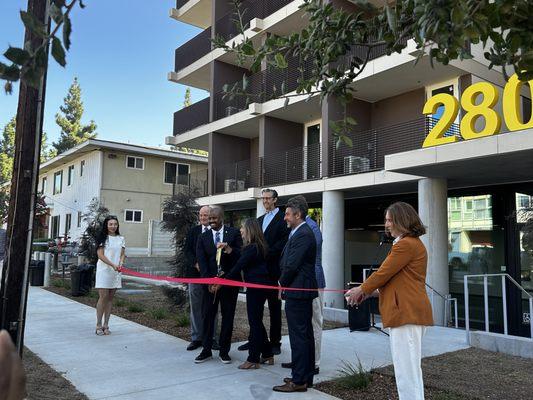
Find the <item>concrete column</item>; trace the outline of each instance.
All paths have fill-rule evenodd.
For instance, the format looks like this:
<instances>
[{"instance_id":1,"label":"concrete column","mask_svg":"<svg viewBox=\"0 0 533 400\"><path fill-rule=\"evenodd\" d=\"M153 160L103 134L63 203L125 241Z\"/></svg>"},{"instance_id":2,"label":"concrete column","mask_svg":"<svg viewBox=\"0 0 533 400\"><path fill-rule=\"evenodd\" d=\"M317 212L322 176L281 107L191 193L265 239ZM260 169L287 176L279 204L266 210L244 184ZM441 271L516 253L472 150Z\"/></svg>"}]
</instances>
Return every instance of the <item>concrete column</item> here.
<instances>
[{"instance_id":1,"label":"concrete column","mask_svg":"<svg viewBox=\"0 0 533 400\"><path fill-rule=\"evenodd\" d=\"M447 182L445 179L426 178L418 180L418 202L419 214L423 223L427 229L427 233L420 238L426 247L428 254L428 265L426 281L431 287L441 294L445 295L449 294L448 249L447 199ZM430 290L427 291L433 306L434 320L436 325L444 325L444 300Z\"/></svg>"},{"instance_id":2,"label":"concrete column","mask_svg":"<svg viewBox=\"0 0 533 400\"><path fill-rule=\"evenodd\" d=\"M258 218L264 214L265 214L266 211L263 205L262 200L260 197L259 199L255 200L257 201L256 214L256 218Z\"/></svg>"},{"instance_id":3,"label":"concrete column","mask_svg":"<svg viewBox=\"0 0 533 400\"><path fill-rule=\"evenodd\" d=\"M326 283L327 288L341 289L345 288L344 275L345 262L344 257L345 232L344 221L344 193L339 191L327 191L323 193L322 216L323 239L322 252L322 263L325 275ZM324 302L326 307L344 308L344 300L341 293L324 292Z\"/></svg>"}]
</instances>

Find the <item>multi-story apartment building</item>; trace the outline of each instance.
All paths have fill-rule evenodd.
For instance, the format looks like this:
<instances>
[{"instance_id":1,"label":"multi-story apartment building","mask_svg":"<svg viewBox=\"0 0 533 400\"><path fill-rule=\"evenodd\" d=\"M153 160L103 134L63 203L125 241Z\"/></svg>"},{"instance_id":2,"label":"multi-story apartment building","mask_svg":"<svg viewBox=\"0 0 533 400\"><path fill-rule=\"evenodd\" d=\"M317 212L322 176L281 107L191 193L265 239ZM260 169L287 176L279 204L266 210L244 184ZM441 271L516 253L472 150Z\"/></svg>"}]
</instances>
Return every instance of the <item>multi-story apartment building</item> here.
<instances>
[{"instance_id":1,"label":"multi-story apartment building","mask_svg":"<svg viewBox=\"0 0 533 400\"><path fill-rule=\"evenodd\" d=\"M162 149L95 139L91 139L42 164L39 173L39 191L45 195L45 200L50 210L48 227L49 237L54 238L67 236L75 241L79 240L86 227L83 215L88 211L87 207L95 199L119 219L121 233L127 239L127 255L163 255L173 251L168 242L169 235L161 231L159 224L163 217L162 202L176 191L185 186L193 186L201 191L205 191L207 158L202 156Z\"/></svg>"},{"instance_id":2,"label":"multi-story apartment building","mask_svg":"<svg viewBox=\"0 0 533 400\"><path fill-rule=\"evenodd\" d=\"M348 281L360 281L362 270L381 261L387 252L380 244L385 208L394 201L407 201L417 208L429 231L423 238L429 254L427 283L441 294L458 297L461 320L464 314L462 277L469 273L508 273L532 293L531 272L533 265L522 243L524 222L516 217L533 193L533 128L512 131L502 124L501 134L469 140L461 139L458 124L466 112L462 110L444 136L456 135L458 142L432 147L423 147L423 143L442 113L426 116L422 111L427 100L438 93L447 93L459 99L468 88L481 81L496 86L501 98L493 108L502 115L502 92L506 83L501 73L488 67L481 46L472 46L473 59L431 67L428 57L422 57L415 66L414 61L419 52L411 39L401 54L386 55L383 48L375 48L364 73L357 77L357 99L348 106L347 114L358 121L351 135L353 146L335 147L330 121L340 119L341 107L335 98L293 97L286 106L283 99L272 99L272 87L284 85L287 93L295 89L299 72L295 60L288 60L289 68L282 70L265 69L254 74L238 66L235 55L212 47L211 38L222 35L230 42L242 40L233 24L232 2L223 0L179 0L169 15L175 19L204 29L196 36L175 50L175 70L169 73L169 80L209 91L208 97L174 114L174 133L166 142L209 150L208 195L199 199L202 204L224 204L230 218L261 215L260 188L273 187L280 193L282 205L291 195L304 194L313 208L321 209L323 238L323 262L328 288L343 288ZM306 23L300 0L244 1L246 34L259 44L269 34L287 34L300 30ZM506 292L510 331L517 333L529 330L529 313L527 297L509 285ZM501 283L489 278L490 329L500 329L503 325ZM483 287L473 282L472 319L483 325ZM248 75L247 96L231 98L222 94L223 86L243 79L243 75ZM526 86L519 93L517 103L523 122L531 119L531 95ZM433 297L436 323L443 324L444 302L436 293ZM328 292L325 297L326 307L344 307L342 296ZM350 1L334 0L334 6L355 7ZM345 57L352 57L362 50L356 47ZM478 130L483 128L483 117L474 124Z\"/></svg>"}]
</instances>

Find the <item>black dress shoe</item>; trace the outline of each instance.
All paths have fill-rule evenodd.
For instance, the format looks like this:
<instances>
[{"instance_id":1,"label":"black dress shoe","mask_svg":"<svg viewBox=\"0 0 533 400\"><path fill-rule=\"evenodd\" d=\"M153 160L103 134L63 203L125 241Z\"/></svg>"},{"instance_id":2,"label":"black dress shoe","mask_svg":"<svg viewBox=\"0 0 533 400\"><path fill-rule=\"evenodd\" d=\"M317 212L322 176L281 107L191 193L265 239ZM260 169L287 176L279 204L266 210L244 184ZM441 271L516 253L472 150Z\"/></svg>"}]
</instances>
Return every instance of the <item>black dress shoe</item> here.
<instances>
[{"instance_id":1,"label":"black dress shoe","mask_svg":"<svg viewBox=\"0 0 533 400\"><path fill-rule=\"evenodd\" d=\"M273 344L271 345L272 351L272 353L275 355L279 355L281 352L281 344Z\"/></svg>"},{"instance_id":2,"label":"black dress shoe","mask_svg":"<svg viewBox=\"0 0 533 400\"><path fill-rule=\"evenodd\" d=\"M220 350L220 346L219 343L214 341L212 344L212 350L218 351Z\"/></svg>"},{"instance_id":3,"label":"black dress shoe","mask_svg":"<svg viewBox=\"0 0 533 400\"><path fill-rule=\"evenodd\" d=\"M202 351L195 359L195 363L202 363L212 358L212 354L211 351Z\"/></svg>"},{"instance_id":4,"label":"black dress shoe","mask_svg":"<svg viewBox=\"0 0 533 400\"><path fill-rule=\"evenodd\" d=\"M187 346L186 350L189 351L195 350L202 346L202 342L198 341L193 341Z\"/></svg>"},{"instance_id":5,"label":"black dress shoe","mask_svg":"<svg viewBox=\"0 0 533 400\"><path fill-rule=\"evenodd\" d=\"M287 377L283 379L284 383L288 383L292 382L292 378L288 377ZM312 388L313 386L313 382L311 381L309 382L307 382L307 388Z\"/></svg>"},{"instance_id":6,"label":"black dress shoe","mask_svg":"<svg viewBox=\"0 0 533 400\"><path fill-rule=\"evenodd\" d=\"M219 355L219 359L220 359L222 363L227 364L231 363L232 360L228 354L223 354L225 355Z\"/></svg>"},{"instance_id":7,"label":"black dress shoe","mask_svg":"<svg viewBox=\"0 0 533 400\"><path fill-rule=\"evenodd\" d=\"M305 384L300 385L294 384L291 380L290 382L283 384L285 385L275 386L273 387L273 391L281 392L285 393L302 392L306 392L307 390L307 385Z\"/></svg>"},{"instance_id":8,"label":"black dress shoe","mask_svg":"<svg viewBox=\"0 0 533 400\"><path fill-rule=\"evenodd\" d=\"M238 347L238 351L245 351L249 350L249 342L247 342L243 344Z\"/></svg>"},{"instance_id":9,"label":"black dress shoe","mask_svg":"<svg viewBox=\"0 0 533 400\"><path fill-rule=\"evenodd\" d=\"M292 369L293 367L293 363L291 362L287 362L289 363L282 363L281 366L283 368Z\"/></svg>"}]
</instances>

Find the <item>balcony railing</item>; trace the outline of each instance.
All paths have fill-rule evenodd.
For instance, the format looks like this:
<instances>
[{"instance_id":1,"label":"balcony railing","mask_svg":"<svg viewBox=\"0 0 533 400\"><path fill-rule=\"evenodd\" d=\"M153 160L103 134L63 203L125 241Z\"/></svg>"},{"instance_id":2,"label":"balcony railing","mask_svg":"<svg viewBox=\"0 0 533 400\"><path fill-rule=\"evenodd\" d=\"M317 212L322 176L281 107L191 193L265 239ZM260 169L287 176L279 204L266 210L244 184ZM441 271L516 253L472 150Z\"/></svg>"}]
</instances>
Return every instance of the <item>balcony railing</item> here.
<instances>
[{"instance_id":1,"label":"balcony railing","mask_svg":"<svg viewBox=\"0 0 533 400\"><path fill-rule=\"evenodd\" d=\"M296 148L285 151L274 153L264 157L241 161L221 166L215 169L214 173L215 181L215 193L223 193L239 191L244 191L251 187L259 187L282 184L301 181L319 179L322 177L321 170L321 154L320 143Z\"/></svg>"},{"instance_id":2,"label":"balcony railing","mask_svg":"<svg viewBox=\"0 0 533 400\"><path fill-rule=\"evenodd\" d=\"M225 193L245 190L250 187L256 187L260 186L258 177L259 175L259 164L257 159L253 160L245 160L234 163L224 165L217 167L214 171L215 193Z\"/></svg>"},{"instance_id":3,"label":"balcony railing","mask_svg":"<svg viewBox=\"0 0 533 400\"><path fill-rule=\"evenodd\" d=\"M316 143L308 146L300 147L286 151L270 154L260 159L261 167L261 186L269 186L295 182L318 179L322 178L321 167L321 152L320 143Z\"/></svg>"},{"instance_id":4,"label":"balcony railing","mask_svg":"<svg viewBox=\"0 0 533 400\"><path fill-rule=\"evenodd\" d=\"M294 0L246 0L241 3L242 22L245 29L249 28L250 21L254 18L258 18L262 19L270 15L293 1ZM235 21L238 17L236 12L233 10L219 19L215 23L215 32L217 36L222 36L227 41L235 37L240 33L235 23Z\"/></svg>"},{"instance_id":5,"label":"balcony railing","mask_svg":"<svg viewBox=\"0 0 533 400\"><path fill-rule=\"evenodd\" d=\"M212 47L211 36L211 27L209 27L175 50L175 71L179 71L196 61L210 52Z\"/></svg>"},{"instance_id":6,"label":"balcony railing","mask_svg":"<svg viewBox=\"0 0 533 400\"><path fill-rule=\"evenodd\" d=\"M422 148L423 142L430 129L434 127L438 120L430 117L422 117L417 119L385 127L371 129L352 133L348 135L352 141L353 146L349 147L343 144L338 149L333 138L330 143L330 175L335 176L362 173L384 169L384 159L386 155ZM448 131L445 136L455 135L459 137L459 125L453 124Z\"/></svg>"},{"instance_id":7,"label":"balcony railing","mask_svg":"<svg viewBox=\"0 0 533 400\"><path fill-rule=\"evenodd\" d=\"M181 133L186 132L197 127L209 123L210 99L209 97L202 100L180 110L174 113L173 135L175 136Z\"/></svg>"}]
</instances>

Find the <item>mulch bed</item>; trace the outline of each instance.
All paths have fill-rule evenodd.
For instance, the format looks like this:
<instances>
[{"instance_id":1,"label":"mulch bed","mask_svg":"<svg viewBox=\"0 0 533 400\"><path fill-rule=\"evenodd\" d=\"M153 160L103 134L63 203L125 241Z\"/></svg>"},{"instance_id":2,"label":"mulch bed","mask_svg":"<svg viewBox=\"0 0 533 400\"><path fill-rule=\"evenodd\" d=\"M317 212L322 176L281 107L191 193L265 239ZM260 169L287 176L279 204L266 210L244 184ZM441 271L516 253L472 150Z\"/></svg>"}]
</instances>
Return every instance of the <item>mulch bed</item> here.
<instances>
[{"instance_id":1,"label":"mulch bed","mask_svg":"<svg viewBox=\"0 0 533 400\"><path fill-rule=\"evenodd\" d=\"M61 399L68 400L89 400L86 396L78 391L73 385L58 372L54 370L33 353L25 347L23 357L23 362L26 375L26 379L27 399L32 400L57 400Z\"/></svg>"},{"instance_id":2,"label":"mulch bed","mask_svg":"<svg viewBox=\"0 0 533 400\"><path fill-rule=\"evenodd\" d=\"M189 324L187 320L189 315L188 304L179 306L172 304L164 294L162 288L154 286L150 288L150 292L137 294L122 294L118 291L115 297L112 314L182 339L191 341ZM73 297L70 293L70 283L67 278L64 285L61 279L52 279L52 285L45 289L84 304L95 307L98 299L97 291L93 289L88 296ZM245 301L238 301L235 316L232 342L246 341L249 333L249 328ZM347 326L342 324L325 321L323 329L327 330ZM269 315L268 308L265 308L264 322L267 333L269 330ZM283 314L282 321L282 335L288 335L286 320ZM134 284L123 280L123 288L138 288ZM142 307L142 311L132 312L131 307L132 303ZM155 318L154 314L159 314L160 319ZM113 322L111 316L110 327Z\"/></svg>"},{"instance_id":3,"label":"mulch bed","mask_svg":"<svg viewBox=\"0 0 533 400\"><path fill-rule=\"evenodd\" d=\"M532 398L531 384L533 380L533 360L490 352L474 348L467 349L426 358L422 360L422 367L424 375L425 395L427 400L479 400L483 399L514 400L528 400ZM324 382L317 385L317 389L345 400L374 399L398 399L392 366L372 370L372 381L366 389L345 389L339 383L334 381Z\"/></svg>"},{"instance_id":4,"label":"mulch bed","mask_svg":"<svg viewBox=\"0 0 533 400\"><path fill-rule=\"evenodd\" d=\"M472 348L423 359L422 363L423 367L426 400L527 400L531 399L531 383L533 379L533 364L531 360ZM150 292L137 294L117 294L112 313L121 317L186 340L190 340L187 304L179 306L173 305L158 287L151 287ZM372 380L366 389L346 389L336 380L316 384L316 389L345 400L374 399L398 400L393 368L389 366L371 371ZM232 342L245 341L248 336L248 323L245 303L240 301L237 304ZM93 290L89 296L71 297L68 285L63 285L60 280L54 280L55 286L50 286L48 290L95 308L98 294ZM343 325L326 322L324 329L338 328ZM264 321L268 332L269 326L268 309L265 309ZM282 331L283 336L287 334L286 322L284 317ZM132 306L142 307L142 311L130 311ZM67 399L77 397L57 397ZM133 285L125 283L126 288Z\"/></svg>"}]
</instances>

